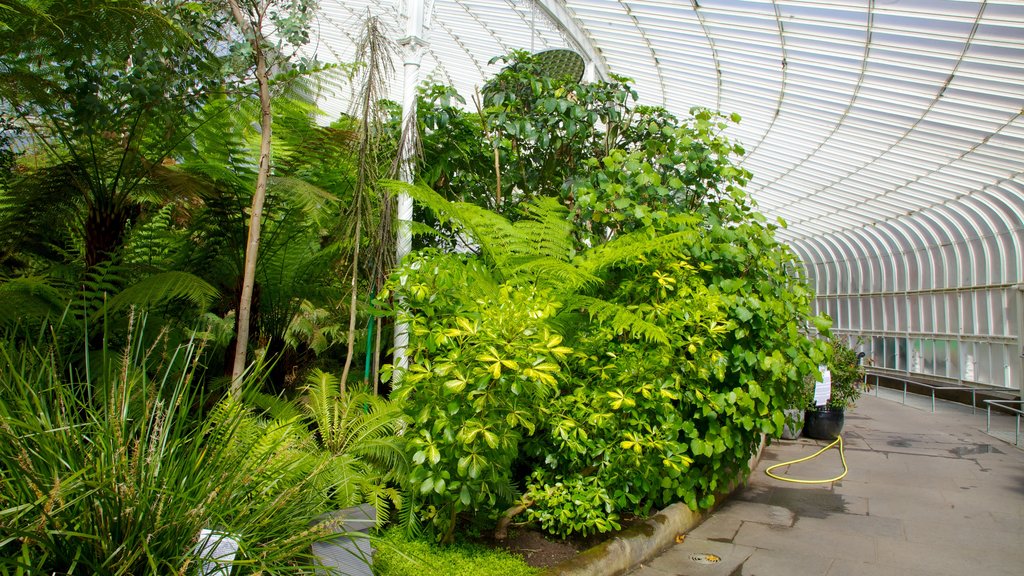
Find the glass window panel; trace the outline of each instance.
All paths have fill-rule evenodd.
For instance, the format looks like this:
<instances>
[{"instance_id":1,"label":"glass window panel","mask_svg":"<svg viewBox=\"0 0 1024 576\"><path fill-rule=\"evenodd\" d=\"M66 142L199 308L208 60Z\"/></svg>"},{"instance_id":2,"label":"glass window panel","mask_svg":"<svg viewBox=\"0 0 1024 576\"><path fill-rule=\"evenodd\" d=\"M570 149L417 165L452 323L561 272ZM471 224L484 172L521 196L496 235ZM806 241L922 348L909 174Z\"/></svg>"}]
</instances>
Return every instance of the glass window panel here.
<instances>
[{"instance_id":1,"label":"glass window panel","mask_svg":"<svg viewBox=\"0 0 1024 576\"><path fill-rule=\"evenodd\" d=\"M959 296L961 308L961 316L960 320L961 330L961 334L973 335L977 333L974 323L974 300L969 293L960 293Z\"/></svg>"},{"instance_id":2,"label":"glass window panel","mask_svg":"<svg viewBox=\"0 0 1024 576\"><path fill-rule=\"evenodd\" d=\"M861 262L858 258L858 260L847 261L846 271L848 275L842 285L844 291L851 292L858 292L865 291L861 283Z\"/></svg>"},{"instance_id":3,"label":"glass window panel","mask_svg":"<svg viewBox=\"0 0 1024 576\"><path fill-rule=\"evenodd\" d=\"M882 316L882 309L879 307L872 307L872 300L868 297L862 297L860 300L860 304L863 317L869 320L868 328L872 330L884 330L884 322Z\"/></svg>"},{"instance_id":4,"label":"glass window panel","mask_svg":"<svg viewBox=\"0 0 1024 576\"><path fill-rule=\"evenodd\" d=\"M1018 278L1018 267L1020 264L1021 255L1017 255L1017 258L1009 257L1011 255L1007 255L1008 257L1004 258L1005 274L1007 278ZM1001 238L1000 244L1003 246L1013 246L1010 233L1004 232L1000 234Z\"/></svg>"},{"instance_id":5,"label":"glass window panel","mask_svg":"<svg viewBox=\"0 0 1024 576\"><path fill-rule=\"evenodd\" d=\"M884 276L879 258L876 256L872 256L867 260L867 264L872 273L872 280L870 290L873 291L881 291L885 290L885 286L883 284L883 276Z\"/></svg>"},{"instance_id":6,"label":"glass window panel","mask_svg":"<svg viewBox=\"0 0 1024 576\"><path fill-rule=\"evenodd\" d=\"M815 273L814 284L816 291L820 294L826 294L828 290L827 280L828 274L828 270L825 264L821 263L815 263Z\"/></svg>"},{"instance_id":7,"label":"glass window panel","mask_svg":"<svg viewBox=\"0 0 1024 576\"><path fill-rule=\"evenodd\" d=\"M939 287L944 288L948 288L957 287L958 261L956 249L951 244L943 246L942 250L942 254L945 260L943 263L945 274L943 278L937 280L942 283Z\"/></svg>"},{"instance_id":8,"label":"glass window panel","mask_svg":"<svg viewBox=\"0 0 1024 576\"><path fill-rule=\"evenodd\" d=\"M828 284L826 294L834 294L838 293L838 267L836 263L832 262L826 262L825 265L828 270L827 280Z\"/></svg>"},{"instance_id":9,"label":"glass window panel","mask_svg":"<svg viewBox=\"0 0 1024 576\"><path fill-rule=\"evenodd\" d=\"M1017 325L1018 317L1018 304L1017 291L1015 288L1003 289L1002 295L1003 301L1003 311L1002 320L1003 328L1002 335L1014 337L1020 335L1016 332L1019 328Z\"/></svg>"},{"instance_id":10,"label":"glass window panel","mask_svg":"<svg viewBox=\"0 0 1024 576\"><path fill-rule=\"evenodd\" d=\"M836 313L833 317L835 327L842 330L848 330L850 326L850 318L847 312L847 307L845 302L845 298L835 298L835 305Z\"/></svg>"},{"instance_id":11,"label":"glass window panel","mask_svg":"<svg viewBox=\"0 0 1024 576\"><path fill-rule=\"evenodd\" d=\"M954 340L947 341L947 371L946 375L951 378L960 378L960 372L961 358L960 355L960 347L958 342Z\"/></svg>"},{"instance_id":12,"label":"glass window panel","mask_svg":"<svg viewBox=\"0 0 1024 576\"><path fill-rule=\"evenodd\" d=\"M909 330L912 332L918 332L922 331L922 321L920 311L921 299L927 296L924 295L910 294L907 299L909 303Z\"/></svg>"},{"instance_id":13,"label":"glass window panel","mask_svg":"<svg viewBox=\"0 0 1024 576\"><path fill-rule=\"evenodd\" d=\"M973 252L973 274L969 283L980 284L994 283L999 282L1000 270L991 268L985 245L979 238L972 238L970 242Z\"/></svg>"},{"instance_id":14,"label":"glass window panel","mask_svg":"<svg viewBox=\"0 0 1024 576\"><path fill-rule=\"evenodd\" d=\"M958 334L960 329L959 295L950 293L944 297L947 314L947 331L950 333Z\"/></svg>"},{"instance_id":15,"label":"glass window panel","mask_svg":"<svg viewBox=\"0 0 1024 576\"><path fill-rule=\"evenodd\" d=\"M908 348L909 356L907 360L908 363L907 370L912 373L921 373L923 369L923 360L920 339L908 339Z\"/></svg>"},{"instance_id":16,"label":"glass window panel","mask_svg":"<svg viewBox=\"0 0 1024 576\"><path fill-rule=\"evenodd\" d=\"M993 345L993 382L996 386L1007 387L1011 385L1009 365L1009 355L1012 351L1010 346L1004 345Z\"/></svg>"},{"instance_id":17,"label":"glass window panel","mask_svg":"<svg viewBox=\"0 0 1024 576\"><path fill-rule=\"evenodd\" d=\"M910 278L908 289L928 289L934 287L934 281L931 260L925 249L917 250L918 259L921 264L921 268L917 278Z\"/></svg>"},{"instance_id":18,"label":"glass window panel","mask_svg":"<svg viewBox=\"0 0 1024 576\"><path fill-rule=\"evenodd\" d=\"M908 339L904 338L887 338L887 345L891 351L894 365L895 368L900 371L906 371L908 367L907 360L907 345Z\"/></svg>"},{"instance_id":19,"label":"glass window panel","mask_svg":"<svg viewBox=\"0 0 1024 576\"><path fill-rule=\"evenodd\" d=\"M945 295L939 294L930 296L931 306L930 314L931 318L932 330L939 333L949 333L947 322L946 300Z\"/></svg>"},{"instance_id":20,"label":"glass window panel","mask_svg":"<svg viewBox=\"0 0 1024 576\"><path fill-rule=\"evenodd\" d=\"M852 297L844 299L844 305L848 310L849 325L852 330L860 330L864 327L861 321L863 321L861 312L860 298Z\"/></svg>"},{"instance_id":21,"label":"glass window panel","mask_svg":"<svg viewBox=\"0 0 1024 576\"><path fill-rule=\"evenodd\" d=\"M975 381L981 383L985 383L989 384L993 383L991 372L991 356L990 345L987 343L976 343L975 346Z\"/></svg>"},{"instance_id":22,"label":"glass window panel","mask_svg":"<svg viewBox=\"0 0 1024 576\"><path fill-rule=\"evenodd\" d=\"M882 320L883 311L882 302L882 296L871 296L871 317L870 315L871 323L871 330L882 330L885 326Z\"/></svg>"},{"instance_id":23,"label":"glass window panel","mask_svg":"<svg viewBox=\"0 0 1024 576\"><path fill-rule=\"evenodd\" d=\"M976 334L985 335L991 334L990 317L991 309L989 305L989 292L979 290L974 293L974 298L976 303L975 310Z\"/></svg>"},{"instance_id":24,"label":"glass window panel","mask_svg":"<svg viewBox=\"0 0 1024 576\"><path fill-rule=\"evenodd\" d=\"M902 306L895 306L894 297L884 297L884 310L883 307L883 298L880 296L872 296L871 299L873 309L882 311L884 320L883 327L884 330L895 331L900 330L902 323L899 310L902 309Z\"/></svg>"},{"instance_id":25,"label":"glass window panel","mask_svg":"<svg viewBox=\"0 0 1024 576\"><path fill-rule=\"evenodd\" d=\"M934 340L922 340L920 349L921 355L921 367L920 372L931 375L940 374L937 371L937 342Z\"/></svg>"},{"instance_id":26,"label":"glass window panel","mask_svg":"<svg viewBox=\"0 0 1024 576\"><path fill-rule=\"evenodd\" d=\"M894 368L894 364L892 365L887 364L887 359L885 345L885 339L881 337L876 336L871 338L871 349L867 356L869 366L880 366L888 368Z\"/></svg>"},{"instance_id":27,"label":"glass window panel","mask_svg":"<svg viewBox=\"0 0 1024 576\"><path fill-rule=\"evenodd\" d=\"M829 317L838 323L837 312L838 306L838 302L836 298L828 298L827 303L827 313Z\"/></svg>"}]
</instances>

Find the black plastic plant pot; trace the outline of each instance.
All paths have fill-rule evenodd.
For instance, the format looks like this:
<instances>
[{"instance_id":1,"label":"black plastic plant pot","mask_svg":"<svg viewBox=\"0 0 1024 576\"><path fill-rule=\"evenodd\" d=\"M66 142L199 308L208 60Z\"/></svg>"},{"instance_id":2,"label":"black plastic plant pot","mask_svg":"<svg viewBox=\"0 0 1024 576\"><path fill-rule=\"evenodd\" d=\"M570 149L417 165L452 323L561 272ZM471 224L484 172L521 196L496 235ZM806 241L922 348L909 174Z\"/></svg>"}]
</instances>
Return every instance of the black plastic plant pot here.
<instances>
[{"instance_id":1,"label":"black plastic plant pot","mask_svg":"<svg viewBox=\"0 0 1024 576\"><path fill-rule=\"evenodd\" d=\"M821 440L835 440L841 433L844 423L844 409L833 409L821 407L822 408L810 409L805 412L804 435L809 438Z\"/></svg>"}]
</instances>

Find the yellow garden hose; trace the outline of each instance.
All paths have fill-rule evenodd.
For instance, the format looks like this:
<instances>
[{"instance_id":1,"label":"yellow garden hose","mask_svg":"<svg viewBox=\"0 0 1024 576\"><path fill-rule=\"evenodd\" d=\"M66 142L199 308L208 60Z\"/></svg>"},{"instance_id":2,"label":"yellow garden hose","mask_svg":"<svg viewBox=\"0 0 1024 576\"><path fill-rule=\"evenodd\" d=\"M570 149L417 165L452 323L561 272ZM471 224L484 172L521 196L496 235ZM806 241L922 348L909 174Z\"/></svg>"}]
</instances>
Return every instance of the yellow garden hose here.
<instances>
[{"instance_id":1,"label":"yellow garden hose","mask_svg":"<svg viewBox=\"0 0 1024 576\"><path fill-rule=\"evenodd\" d=\"M798 459L773 465L767 468L764 472L771 477L783 481L804 484L822 484L829 483L841 480L848 473L848 469L843 448L843 441L841 436L838 436L836 440L831 443L812 455ZM772 473L772 470L780 467L799 463L813 459L838 444L843 467L843 471L840 475L830 479L816 480L796 479L783 477Z\"/></svg>"}]
</instances>

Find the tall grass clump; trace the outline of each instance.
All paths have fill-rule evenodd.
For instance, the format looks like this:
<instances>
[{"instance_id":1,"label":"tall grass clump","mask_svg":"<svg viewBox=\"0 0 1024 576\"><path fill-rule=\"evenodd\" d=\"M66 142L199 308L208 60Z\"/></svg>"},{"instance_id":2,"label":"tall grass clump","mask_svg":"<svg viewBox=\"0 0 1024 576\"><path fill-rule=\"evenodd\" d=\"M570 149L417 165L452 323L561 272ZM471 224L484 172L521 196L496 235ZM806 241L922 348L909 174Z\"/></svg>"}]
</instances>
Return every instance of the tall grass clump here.
<instances>
[{"instance_id":1,"label":"tall grass clump","mask_svg":"<svg viewBox=\"0 0 1024 576\"><path fill-rule=\"evenodd\" d=\"M327 506L325 491L313 487L323 461L309 457L295 423L261 423L239 401L228 398L215 403L198 392L200 343L191 340L174 346L163 335L150 343L135 337L119 354L103 351L86 354L90 367L75 369L76 363L65 362L44 339L28 346L9 339L0 343L0 574L210 574L213 569L201 566L199 534L203 528L232 537L239 544L233 565L215 573L293 573L312 566L310 547L329 527L310 524ZM203 405L211 405L210 415L203 414Z\"/></svg>"}]
</instances>

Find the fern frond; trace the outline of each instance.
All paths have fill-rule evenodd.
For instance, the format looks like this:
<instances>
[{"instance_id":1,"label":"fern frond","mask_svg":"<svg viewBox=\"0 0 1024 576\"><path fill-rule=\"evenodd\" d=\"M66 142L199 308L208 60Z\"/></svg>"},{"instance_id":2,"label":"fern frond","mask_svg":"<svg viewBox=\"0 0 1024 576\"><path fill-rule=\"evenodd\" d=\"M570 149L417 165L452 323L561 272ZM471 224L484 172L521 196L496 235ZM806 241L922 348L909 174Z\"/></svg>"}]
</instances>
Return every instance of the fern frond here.
<instances>
[{"instance_id":1,"label":"fern frond","mask_svg":"<svg viewBox=\"0 0 1024 576\"><path fill-rule=\"evenodd\" d=\"M643 230L616 237L607 242L586 251L574 260L583 270L592 274L596 274L609 267L622 263L635 262L637 258L649 254L671 252L678 252L682 246L693 244L699 241L699 235L696 228L653 237Z\"/></svg>"},{"instance_id":2,"label":"fern frond","mask_svg":"<svg viewBox=\"0 0 1024 576\"><path fill-rule=\"evenodd\" d=\"M276 396L260 392L254 390L245 392L244 399L246 403L260 409L272 419L285 421L303 418L304 413L294 402L287 400L280 396Z\"/></svg>"},{"instance_id":3,"label":"fern frond","mask_svg":"<svg viewBox=\"0 0 1024 576\"><path fill-rule=\"evenodd\" d=\"M12 325L26 318L44 318L50 316L59 316L66 307L66 302L61 292L51 286L43 278L28 277L24 278L16 278L0 284L0 326Z\"/></svg>"},{"instance_id":4,"label":"fern frond","mask_svg":"<svg viewBox=\"0 0 1024 576\"><path fill-rule=\"evenodd\" d=\"M106 308L108 312L114 312L132 306L147 308L179 298L185 299L201 310L205 310L220 295L217 289L199 277L186 272L170 271L150 276L125 289L109 300Z\"/></svg>"},{"instance_id":5,"label":"fern frond","mask_svg":"<svg viewBox=\"0 0 1024 576\"><path fill-rule=\"evenodd\" d=\"M624 306L593 297L581 295L575 295L567 303L567 308L585 311L593 320L609 323L618 334L628 332L651 342L656 342L662 344L669 344L669 339L666 333L658 326L633 313Z\"/></svg>"},{"instance_id":6,"label":"fern frond","mask_svg":"<svg viewBox=\"0 0 1024 576\"><path fill-rule=\"evenodd\" d=\"M335 400L340 384L337 377L319 369L314 369L306 379L306 390L309 400L307 408L315 423L323 445L328 446L334 444L334 432L337 428L337 417L335 407Z\"/></svg>"},{"instance_id":7,"label":"fern frond","mask_svg":"<svg viewBox=\"0 0 1024 576\"><path fill-rule=\"evenodd\" d=\"M336 196L319 187L299 178L274 176L269 183L274 189L274 193L286 195L289 202L295 205L310 217L319 225L326 225L325 219L334 215L334 207L338 204L339 200Z\"/></svg>"}]
</instances>

